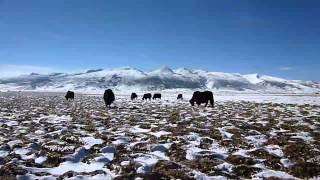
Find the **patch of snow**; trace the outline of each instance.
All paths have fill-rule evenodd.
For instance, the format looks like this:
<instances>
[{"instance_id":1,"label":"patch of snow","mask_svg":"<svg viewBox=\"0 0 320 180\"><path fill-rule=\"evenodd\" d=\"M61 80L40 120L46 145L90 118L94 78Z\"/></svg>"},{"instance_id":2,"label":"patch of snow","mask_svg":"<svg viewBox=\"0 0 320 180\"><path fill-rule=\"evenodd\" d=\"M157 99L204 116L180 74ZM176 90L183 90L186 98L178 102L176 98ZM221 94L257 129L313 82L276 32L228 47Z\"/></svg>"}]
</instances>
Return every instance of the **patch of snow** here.
<instances>
[{"instance_id":1,"label":"patch of snow","mask_svg":"<svg viewBox=\"0 0 320 180\"><path fill-rule=\"evenodd\" d=\"M292 167L295 163L292 162L288 159L281 159L280 161L282 165L286 168L288 168Z\"/></svg>"},{"instance_id":2,"label":"patch of snow","mask_svg":"<svg viewBox=\"0 0 320 180\"><path fill-rule=\"evenodd\" d=\"M34 132L35 134L40 135L45 133L45 132L41 130L38 130Z\"/></svg>"},{"instance_id":3,"label":"patch of snow","mask_svg":"<svg viewBox=\"0 0 320 180\"><path fill-rule=\"evenodd\" d=\"M16 121L9 121L5 123L3 123L10 127L13 126L17 126L18 124L18 122Z\"/></svg>"},{"instance_id":4,"label":"patch of snow","mask_svg":"<svg viewBox=\"0 0 320 180\"><path fill-rule=\"evenodd\" d=\"M249 151L250 150L240 149L239 150L233 153L232 155L239 155L245 157L251 157L247 154Z\"/></svg>"},{"instance_id":5,"label":"patch of snow","mask_svg":"<svg viewBox=\"0 0 320 180\"><path fill-rule=\"evenodd\" d=\"M47 116L43 116L39 118L39 122L42 121L44 121L51 124L62 124L68 121L70 121L73 119L69 116L65 116L65 115L60 116L54 115L51 115Z\"/></svg>"},{"instance_id":6,"label":"patch of snow","mask_svg":"<svg viewBox=\"0 0 320 180\"><path fill-rule=\"evenodd\" d=\"M130 165L130 161L123 161L119 164L122 166L126 166Z\"/></svg>"},{"instance_id":7,"label":"patch of snow","mask_svg":"<svg viewBox=\"0 0 320 180\"><path fill-rule=\"evenodd\" d=\"M121 137L116 140L112 142L112 144L117 145L124 144L128 144L130 140L130 138L128 137Z\"/></svg>"},{"instance_id":8,"label":"patch of snow","mask_svg":"<svg viewBox=\"0 0 320 180\"><path fill-rule=\"evenodd\" d=\"M13 146L19 144L24 143L20 140L12 140L14 141L9 141L7 144L10 146L11 150Z\"/></svg>"},{"instance_id":9,"label":"patch of snow","mask_svg":"<svg viewBox=\"0 0 320 180\"><path fill-rule=\"evenodd\" d=\"M167 135L171 134L171 132L169 132L161 130L162 131L156 132L152 132L148 133L150 134L157 137L157 138L161 138L159 137Z\"/></svg>"},{"instance_id":10,"label":"patch of snow","mask_svg":"<svg viewBox=\"0 0 320 180\"><path fill-rule=\"evenodd\" d=\"M28 150L30 149L21 148L17 148L15 149L14 150L15 154L16 154L20 155L23 160L30 159L34 157L34 154L33 154L29 156L25 155L32 151Z\"/></svg>"},{"instance_id":11,"label":"patch of snow","mask_svg":"<svg viewBox=\"0 0 320 180\"><path fill-rule=\"evenodd\" d=\"M155 156L159 159L163 160L167 160L170 161L170 158L166 156L166 153L162 151L154 151L149 154L151 154Z\"/></svg>"},{"instance_id":12,"label":"patch of snow","mask_svg":"<svg viewBox=\"0 0 320 180\"><path fill-rule=\"evenodd\" d=\"M269 170L266 169L261 172L260 172L255 175L256 179L263 179L272 177L276 177L282 179L298 179L293 176L284 172L279 171Z\"/></svg>"},{"instance_id":13,"label":"patch of snow","mask_svg":"<svg viewBox=\"0 0 320 180\"><path fill-rule=\"evenodd\" d=\"M265 146L264 149L271 154L272 154L279 157L283 157L284 154L279 145L267 145L269 146Z\"/></svg>"},{"instance_id":14,"label":"patch of snow","mask_svg":"<svg viewBox=\"0 0 320 180\"><path fill-rule=\"evenodd\" d=\"M56 180L57 178L53 176L38 176L31 174L27 174L23 175L18 175L16 176L17 180L36 180L34 179L39 180Z\"/></svg>"},{"instance_id":15,"label":"patch of snow","mask_svg":"<svg viewBox=\"0 0 320 180\"><path fill-rule=\"evenodd\" d=\"M142 156L135 158L134 161L142 165L143 166L141 166L137 169L137 173L145 174L150 172L151 171L153 166L159 161L159 159L152 155L142 155Z\"/></svg>"},{"instance_id":16,"label":"patch of snow","mask_svg":"<svg viewBox=\"0 0 320 180\"><path fill-rule=\"evenodd\" d=\"M195 174L194 177L196 180L227 180L227 178L222 176L209 176L205 174L198 171L195 171L194 169L193 174Z\"/></svg>"},{"instance_id":17,"label":"patch of snow","mask_svg":"<svg viewBox=\"0 0 320 180\"><path fill-rule=\"evenodd\" d=\"M230 132L225 131L225 128L218 128L218 129L222 135L223 138L226 139L231 139L233 135L234 134L228 133Z\"/></svg>"},{"instance_id":18,"label":"patch of snow","mask_svg":"<svg viewBox=\"0 0 320 180\"><path fill-rule=\"evenodd\" d=\"M259 147L261 146L268 141L267 136L265 135L255 135L251 136L248 136L244 138L247 139L250 143L254 144L255 147Z\"/></svg>"},{"instance_id":19,"label":"patch of snow","mask_svg":"<svg viewBox=\"0 0 320 180\"><path fill-rule=\"evenodd\" d=\"M93 137L81 137L82 142L86 145L84 147L87 149L89 149L93 146L97 144L102 144L103 142L103 140L101 139L97 139Z\"/></svg>"},{"instance_id":20,"label":"patch of snow","mask_svg":"<svg viewBox=\"0 0 320 180\"><path fill-rule=\"evenodd\" d=\"M196 147L192 147L194 146L190 147L189 147L186 152L186 159L189 160L195 160L199 157L198 153L206 150Z\"/></svg>"},{"instance_id":21,"label":"patch of snow","mask_svg":"<svg viewBox=\"0 0 320 180\"><path fill-rule=\"evenodd\" d=\"M216 166L215 167L220 170L223 171L227 172L231 172L233 167L233 165L229 163L225 162L221 164Z\"/></svg>"},{"instance_id":22,"label":"patch of snow","mask_svg":"<svg viewBox=\"0 0 320 180\"><path fill-rule=\"evenodd\" d=\"M89 164L88 164L81 162L75 163L68 161L61 163L59 166L48 170L47 172L54 175L61 175L69 171L75 171L73 172L84 173L82 172L88 173L93 172L99 170L106 170L104 167L106 163L104 162L93 162Z\"/></svg>"},{"instance_id":23,"label":"patch of snow","mask_svg":"<svg viewBox=\"0 0 320 180\"><path fill-rule=\"evenodd\" d=\"M96 174L98 175L90 176L84 176L80 175L73 177L65 179L67 180L111 180L114 178L109 174Z\"/></svg>"},{"instance_id":24,"label":"patch of snow","mask_svg":"<svg viewBox=\"0 0 320 180\"><path fill-rule=\"evenodd\" d=\"M97 162L103 162L101 161L111 162L114 158L114 157L116 150L114 146L109 146L102 148L101 151L102 152L100 157L95 158Z\"/></svg>"},{"instance_id":25,"label":"patch of snow","mask_svg":"<svg viewBox=\"0 0 320 180\"><path fill-rule=\"evenodd\" d=\"M138 124L137 126L135 126L132 128L130 128L129 132L136 133L136 134L141 133L146 133L150 132L150 129L147 129L139 128Z\"/></svg>"},{"instance_id":26,"label":"patch of snow","mask_svg":"<svg viewBox=\"0 0 320 180\"><path fill-rule=\"evenodd\" d=\"M36 157L35 162L37 164L41 164L47 160L47 157L45 156L41 156L37 158Z\"/></svg>"},{"instance_id":27,"label":"patch of snow","mask_svg":"<svg viewBox=\"0 0 320 180\"><path fill-rule=\"evenodd\" d=\"M10 154L9 153L8 151L7 151L0 150L0 157L4 157Z\"/></svg>"},{"instance_id":28,"label":"patch of snow","mask_svg":"<svg viewBox=\"0 0 320 180\"><path fill-rule=\"evenodd\" d=\"M159 151L164 152L168 150L172 144L173 143L166 143L164 144L156 144L151 147L151 151Z\"/></svg>"},{"instance_id":29,"label":"patch of snow","mask_svg":"<svg viewBox=\"0 0 320 180\"><path fill-rule=\"evenodd\" d=\"M313 137L311 137L309 132L298 132L300 133L295 133L296 135L290 137L293 138L301 139L307 142L314 141Z\"/></svg>"}]
</instances>

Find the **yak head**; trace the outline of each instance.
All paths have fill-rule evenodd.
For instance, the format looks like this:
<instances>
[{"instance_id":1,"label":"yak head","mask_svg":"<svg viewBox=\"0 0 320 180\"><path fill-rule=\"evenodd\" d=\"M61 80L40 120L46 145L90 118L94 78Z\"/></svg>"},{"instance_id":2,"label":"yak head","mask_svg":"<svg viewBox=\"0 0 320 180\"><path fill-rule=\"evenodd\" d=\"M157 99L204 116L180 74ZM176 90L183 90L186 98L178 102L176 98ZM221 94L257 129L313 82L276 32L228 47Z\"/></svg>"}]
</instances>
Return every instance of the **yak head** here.
<instances>
[{"instance_id":1,"label":"yak head","mask_svg":"<svg viewBox=\"0 0 320 180\"><path fill-rule=\"evenodd\" d=\"M190 101L189 101L192 106L194 106L194 103L199 101L197 101L198 97L199 99L200 93L199 91L195 91L193 94L193 95Z\"/></svg>"},{"instance_id":2,"label":"yak head","mask_svg":"<svg viewBox=\"0 0 320 180\"><path fill-rule=\"evenodd\" d=\"M192 106L194 106L194 101L195 103L194 99L192 99L189 101Z\"/></svg>"}]
</instances>

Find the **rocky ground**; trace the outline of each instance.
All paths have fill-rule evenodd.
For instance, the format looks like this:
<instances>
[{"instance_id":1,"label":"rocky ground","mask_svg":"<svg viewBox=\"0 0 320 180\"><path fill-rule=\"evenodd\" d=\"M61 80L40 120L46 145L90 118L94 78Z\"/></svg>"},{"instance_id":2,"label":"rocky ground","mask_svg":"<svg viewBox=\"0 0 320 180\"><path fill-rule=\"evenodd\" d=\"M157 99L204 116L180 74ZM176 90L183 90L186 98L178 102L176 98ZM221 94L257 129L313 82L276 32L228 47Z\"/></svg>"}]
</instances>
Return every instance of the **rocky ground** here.
<instances>
[{"instance_id":1,"label":"rocky ground","mask_svg":"<svg viewBox=\"0 0 320 180\"><path fill-rule=\"evenodd\" d=\"M106 109L101 96L78 95L74 101L68 103L61 94L39 93L8 93L0 93L0 179L79 179L83 178L98 179L241 179L299 179L320 177L320 105L306 105L271 103L257 103L245 101L236 101L217 102L214 108L206 107L191 107L187 101L177 101L173 98L168 100L156 101L130 101L128 96L119 96L111 109Z\"/></svg>"}]
</instances>

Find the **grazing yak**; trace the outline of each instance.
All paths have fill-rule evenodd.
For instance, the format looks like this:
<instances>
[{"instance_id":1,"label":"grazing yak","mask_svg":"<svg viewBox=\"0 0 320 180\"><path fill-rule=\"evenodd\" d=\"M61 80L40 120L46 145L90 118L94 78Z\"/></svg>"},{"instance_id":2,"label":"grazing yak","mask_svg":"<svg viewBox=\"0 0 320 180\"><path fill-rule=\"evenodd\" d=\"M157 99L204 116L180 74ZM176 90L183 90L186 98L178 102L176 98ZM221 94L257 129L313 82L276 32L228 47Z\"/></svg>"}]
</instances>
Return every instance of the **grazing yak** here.
<instances>
[{"instance_id":1,"label":"grazing yak","mask_svg":"<svg viewBox=\"0 0 320 180\"><path fill-rule=\"evenodd\" d=\"M147 100L147 99L151 100L152 95L150 93L146 93L145 95L144 93L142 100Z\"/></svg>"},{"instance_id":2,"label":"grazing yak","mask_svg":"<svg viewBox=\"0 0 320 180\"><path fill-rule=\"evenodd\" d=\"M115 96L112 90L110 89L106 89L108 90L105 90L103 98L104 98L105 103L107 107L111 107L109 106L114 102L115 98Z\"/></svg>"},{"instance_id":3,"label":"grazing yak","mask_svg":"<svg viewBox=\"0 0 320 180\"><path fill-rule=\"evenodd\" d=\"M65 96L65 97L68 102L69 99L72 100L74 99L74 92L72 91L68 91Z\"/></svg>"},{"instance_id":4,"label":"grazing yak","mask_svg":"<svg viewBox=\"0 0 320 180\"><path fill-rule=\"evenodd\" d=\"M137 97L138 97L136 93L132 93L131 96L131 100L137 99Z\"/></svg>"},{"instance_id":5,"label":"grazing yak","mask_svg":"<svg viewBox=\"0 0 320 180\"><path fill-rule=\"evenodd\" d=\"M161 99L161 94L160 93L156 93L154 94L152 99L154 100L159 99Z\"/></svg>"},{"instance_id":6,"label":"grazing yak","mask_svg":"<svg viewBox=\"0 0 320 180\"><path fill-rule=\"evenodd\" d=\"M194 92L191 100L189 101L192 106L194 106L195 101L198 106L203 103L207 103L205 105L206 107L209 101L210 101L211 106L214 107L214 100L213 93L211 91L207 91L201 92L198 91Z\"/></svg>"},{"instance_id":7,"label":"grazing yak","mask_svg":"<svg viewBox=\"0 0 320 180\"><path fill-rule=\"evenodd\" d=\"M181 99L179 100L183 100L183 95L182 94L178 94L177 99L177 100Z\"/></svg>"}]
</instances>

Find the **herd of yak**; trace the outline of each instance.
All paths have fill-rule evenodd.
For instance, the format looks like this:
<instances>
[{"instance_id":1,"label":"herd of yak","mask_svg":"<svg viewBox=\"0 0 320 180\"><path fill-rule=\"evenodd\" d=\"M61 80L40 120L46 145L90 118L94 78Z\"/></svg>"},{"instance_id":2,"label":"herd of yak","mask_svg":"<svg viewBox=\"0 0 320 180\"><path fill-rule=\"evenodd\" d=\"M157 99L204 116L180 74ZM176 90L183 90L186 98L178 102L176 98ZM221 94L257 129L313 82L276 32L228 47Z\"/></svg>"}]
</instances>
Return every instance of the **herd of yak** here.
<instances>
[{"instance_id":1,"label":"herd of yak","mask_svg":"<svg viewBox=\"0 0 320 180\"><path fill-rule=\"evenodd\" d=\"M210 91L206 91L202 92L198 91L194 91L193 95L189 102L193 107L195 103L199 106L201 105L199 104L205 103L205 106L207 106L209 102L212 107L214 106L214 100L213 93ZM103 98L106 105L108 108L114 102L115 98L115 96L112 90L110 89L106 89L108 90L105 90ZM152 94L150 93L146 93L145 95L144 93L142 100L151 100L151 97L153 100L160 99L161 99L161 94L159 93L155 93L152 97ZM73 91L68 91L65 97L68 101L69 99L73 100L75 95ZM132 93L131 96L131 100L134 100L138 98L138 96L136 93ZM178 94L177 98L178 100L182 100L183 99L183 95L182 94Z\"/></svg>"}]
</instances>

